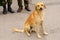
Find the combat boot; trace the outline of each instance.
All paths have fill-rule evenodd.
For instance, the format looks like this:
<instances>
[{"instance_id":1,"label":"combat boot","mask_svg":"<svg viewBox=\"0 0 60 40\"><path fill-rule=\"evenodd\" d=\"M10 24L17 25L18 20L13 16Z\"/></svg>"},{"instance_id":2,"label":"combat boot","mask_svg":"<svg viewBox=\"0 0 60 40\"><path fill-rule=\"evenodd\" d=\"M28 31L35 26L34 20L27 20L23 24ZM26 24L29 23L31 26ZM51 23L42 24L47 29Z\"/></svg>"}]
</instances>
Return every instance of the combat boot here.
<instances>
[{"instance_id":1,"label":"combat boot","mask_svg":"<svg viewBox=\"0 0 60 40\"><path fill-rule=\"evenodd\" d=\"M10 13L14 13L14 12L11 7L11 5L8 5L8 10Z\"/></svg>"},{"instance_id":2,"label":"combat boot","mask_svg":"<svg viewBox=\"0 0 60 40\"><path fill-rule=\"evenodd\" d=\"M6 5L3 5L3 14L7 14L7 12Z\"/></svg>"},{"instance_id":3,"label":"combat boot","mask_svg":"<svg viewBox=\"0 0 60 40\"><path fill-rule=\"evenodd\" d=\"M18 8L17 12L21 12L23 8L22 6Z\"/></svg>"},{"instance_id":4,"label":"combat boot","mask_svg":"<svg viewBox=\"0 0 60 40\"><path fill-rule=\"evenodd\" d=\"M25 8L27 11L31 11L29 8L29 6L25 6Z\"/></svg>"}]
</instances>

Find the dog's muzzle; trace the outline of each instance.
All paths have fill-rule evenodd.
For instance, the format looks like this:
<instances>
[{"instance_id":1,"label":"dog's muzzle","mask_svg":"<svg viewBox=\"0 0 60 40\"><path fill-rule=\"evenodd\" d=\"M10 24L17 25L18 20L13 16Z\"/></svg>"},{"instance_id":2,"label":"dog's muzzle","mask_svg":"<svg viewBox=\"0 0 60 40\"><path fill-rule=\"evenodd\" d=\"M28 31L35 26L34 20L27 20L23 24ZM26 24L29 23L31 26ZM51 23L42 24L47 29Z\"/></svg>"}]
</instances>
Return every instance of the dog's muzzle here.
<instances>
[{"instance_id":1,"label":"dog's muzzle","mask_svg":"<svg viewBox=\"0 0 60 40\"><path fill-rule=\"evenodd\" d=\"M40 11L44 9L42 8L39 9Z\"/></svg>"}]
</instances>

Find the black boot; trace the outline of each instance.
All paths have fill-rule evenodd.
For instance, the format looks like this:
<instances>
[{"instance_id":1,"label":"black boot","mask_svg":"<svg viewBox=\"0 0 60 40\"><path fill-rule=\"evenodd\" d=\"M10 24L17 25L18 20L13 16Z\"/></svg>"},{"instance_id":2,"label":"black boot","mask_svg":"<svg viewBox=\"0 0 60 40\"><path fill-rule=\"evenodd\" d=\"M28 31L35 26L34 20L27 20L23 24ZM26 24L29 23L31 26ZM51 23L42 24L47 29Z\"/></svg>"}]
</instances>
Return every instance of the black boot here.
<instances>
[{"instance_id":1,"label":"black boot","mask_svg":"<svg viewBox=\"0 0 60 40\"><path fill-rule=\"evenodd\" d=\"M3 14L7 14L6 5L3 5Z\"/></svg>"},{"instance_id":2,"label":"black boot","mask_svg":"<svg viewBox=\"0 0 60 40\"><path fill-rule=\"evenodd\" d=\"M10 13L14 13L14 12L11 7L11 5L8 5L8 10Z\"/></svg>"},{"instance_id":3,"label":"black boot","mask_svg":"<svg viewBox=\"0 0 60 40\"><path fill-rule=\"evenodd\" d=\"M29 8L29 6L25 6L25 8L27 11L31 11Z\"/></svg>"}]
</instances>

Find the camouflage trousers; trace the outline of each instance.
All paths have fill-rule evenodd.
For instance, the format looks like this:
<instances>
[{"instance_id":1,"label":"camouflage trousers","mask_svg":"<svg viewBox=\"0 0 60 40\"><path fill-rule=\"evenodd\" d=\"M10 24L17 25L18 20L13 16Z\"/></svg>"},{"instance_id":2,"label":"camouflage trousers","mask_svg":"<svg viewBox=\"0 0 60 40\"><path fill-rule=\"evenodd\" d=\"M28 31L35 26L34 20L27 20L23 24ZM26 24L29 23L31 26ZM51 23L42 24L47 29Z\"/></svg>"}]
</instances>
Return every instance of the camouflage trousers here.
<instances>
[{"instance_id":1,"label":"camouflage trousers","mask_svg":"<svg viewBox=\"0 0 60 40\"><path fill-rule=\"evenodd\" d=\"M22 0L17 0L19 8L20 7L22 6ZM24 0L24 5L27 6L28 6L29 2L28 0Z\"/></svg>"},{"instance_id":2,"label":"camouflage trousers","mask_svg":"<svg viewBox=\"0 0 60 40\"><path fill-rule=\"evenodd\" d=\"M12 4L12 0L2 0L2 4L5 5L7 2L10 6Z\"/></svg>"}]
</instances>

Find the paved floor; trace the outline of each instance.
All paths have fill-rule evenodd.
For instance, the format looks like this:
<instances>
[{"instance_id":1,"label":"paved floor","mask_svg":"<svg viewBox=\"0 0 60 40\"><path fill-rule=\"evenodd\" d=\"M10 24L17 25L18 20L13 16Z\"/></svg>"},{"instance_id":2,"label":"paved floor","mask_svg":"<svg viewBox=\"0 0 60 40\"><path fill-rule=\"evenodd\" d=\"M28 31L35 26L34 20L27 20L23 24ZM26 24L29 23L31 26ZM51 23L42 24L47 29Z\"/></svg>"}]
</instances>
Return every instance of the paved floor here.
<instances>
[{"instance_id":1,"label":"paved floor","mask_svg":"<svg viewBox=\"0 0 60 40\"><path fill-rule=\"evenodd\" d=\"M49 34L46 36L45 36L41 34L42 38L40 39L38 39L35 33L32 33L30 37L29 37L24 33L14 33L11 29L14 27L21 29L23 29L24 25L24 23L27 17L29 16L30 12L27 12L24 8L23 11L21 13L17 13L16 11L18 7L17 5L17 1L13 0L13 2L12 6L15 11L15 12L16 13L12 14L8 12L8 14L4 15L2 13L2 7L0 7L0 40L60 40L60 3L59 2L60 0L52 0L48 1L50 0L45 0L47 8L45 11L45 23L44 21L45 25L45 29ZM29 4L31 5L30 8L32 11L34 7L34 5ZM35 0L36 1L33 0L32 1L31 3L35 4L35 3L39 1ZM52 1L52 5L51 3ZM43 0L43 2L44 2L44 1Z\"/></svg>"}]
</instances>

